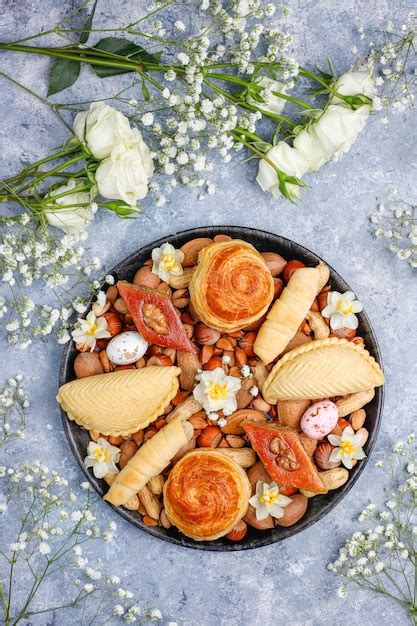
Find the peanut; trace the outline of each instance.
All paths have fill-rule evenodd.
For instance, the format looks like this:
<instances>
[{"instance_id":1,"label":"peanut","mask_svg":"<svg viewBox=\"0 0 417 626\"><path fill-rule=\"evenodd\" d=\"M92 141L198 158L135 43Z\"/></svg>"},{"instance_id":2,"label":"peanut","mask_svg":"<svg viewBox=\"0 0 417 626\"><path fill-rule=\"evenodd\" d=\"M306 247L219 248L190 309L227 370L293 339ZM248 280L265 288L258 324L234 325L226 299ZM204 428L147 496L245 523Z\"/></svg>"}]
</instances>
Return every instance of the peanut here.
<instances>
[{"instance_id":1,"label":"peanut","mask_svg":"<svg viewBox=\"0 0 417 626\"><path fill-rule=\"evenodd\" d=\"M228 445L232 448L241 448L245 446L246 442L244 438L238 435L227 435L226 434L225 439Z\"/></svg>"},{"instance_id":2,"label":"peanut","mask_svg":"<svg viewBox=\"0 0 417 626\"><path fill-rule=\"evenodd\" d=\"M319 472L320 477L322 480L326 490L326 494L330 490L338 489L339 488L346 483L349 477L349 473L347 469L341 467L337 467L323 472ZM302 493L305 497L309 498L321 494L316 492L300 489L300 493Z\"/></svg>"},{"instance_id":3,"label":"peanut","mask_svg":"<svg viewBox=\"0 0 417 626\"><path fill-rule=\"evenodd\" d=\"M176 276L170 275L169 284L172 288L177 289L181 289L188 288L193 274L195 270L195 267L188 267L184 269L183 274Z\"/></svg>"},{"instance_id":4,"label":"peanut","mask_svg":"<svg viewBox=\"0 0 417 626\"><path fill-rule=\"evenodd\" d=\"M227 435L244 435L243 423L248 420L259 422L265 422L266 418L264 414L260 412L253 409L242 409L235 412L231 415L227 417L227 424L221 428L222 432Z\"/></svg>"},{"instance_id":5,"label":"peanut","mask_svg":"<svg viewBox=\"0 0 417 626\"><path fill-rule=\"evenodd\" d=\"M137 495L133 495L127 502L122 505L125 508L129 510L138 510L139 508L140 503L139 499Z\"/></svg>"},{"instance_id":6,"label":"peanut","mask_svg":"<svg viewBox=\"0 0 417 626\"><path fill-rule=\"evenodd\" d=\"M188 397L171 412L167 417L167 422L169 422L173 419L180 417L184 420L186 420L196 413L202 409L200 403L195 400L193 396Z\"/></svg>"},{"instance_id":7,"label":"peanut","mask_svg":"<svg viewBox=\"0 0 417 626\"><path fill-rule=\"evenodd\" d=\"M239 465L244 468L248 468L255 464L256 460L256 455L253 449L249 448L216 448L216 452L217 452L235 461ZM213 449L209 447L200 447L198 451L212 451Z\"/></svg>"},{"instance_id":8,"label":"peanut","mask_svg":"<svg viewBox=\"0 0 417 626\"><path fill-rule=\"evenodd\" d=\"M147 514L154 519L159 519L160 509L160 505L158 500L155 496L146 485L137 494L140 501L145 508Z\"/></svg>"},{"instance_id":9,"label":"peanut","mask_svg":"<svg viewBox=\"0 0 417 626\"><path fill-rule=\"evenodd\" d=\"M168 529L171 527L171 524L165 511L165 509L162 509L160 515L160 522L163 528Z\"/></svg>"},{"instance_id":10,"label":"peanut","mask_svg":"<svg viewBox=\"0 0 417 626\"><path fill-rule=\"evenodd\" d=\"M147 484L147 486L152 493L157 496L161 494L163 490L164 482L164 477L160 474L155 476L151 477Z\"/></svg>"},{"instance_id":11,"label":"peanut","mask_svg":"<svg viewBox=\"0 0 417 626\"><path fill-rule=\"evenodd\" d=\"M374 397L375 393L375 389L373 388L368 390L359 392L344 396L337 400L336 400L335 404L337 405L339 412L339 417L344 417L360 409L370 402Z\"/></svg>"},{"instance_id":12,"label":"peanut","mask_svg":"<svg viewBox=\"0 0 417 626\"><path fill-rule=\"evenodd\" d=\"M307 315L307 319L312 330L314 335L314 339L323 339L329 337L330 333L330 329L321 313L313 311L309 311Z\"/></svg>"},{"instance_id":13,"label":"peanut","mask_svg":"<svg viewBox=\"0 0 417 626\"><path fill-rule=\"evenodd\" d=\"M255 366L253 370L253 375L256 381L259 388L262 388L269 374L269 373L265 365L259 361Z\"/></svg>"}]
</instances>

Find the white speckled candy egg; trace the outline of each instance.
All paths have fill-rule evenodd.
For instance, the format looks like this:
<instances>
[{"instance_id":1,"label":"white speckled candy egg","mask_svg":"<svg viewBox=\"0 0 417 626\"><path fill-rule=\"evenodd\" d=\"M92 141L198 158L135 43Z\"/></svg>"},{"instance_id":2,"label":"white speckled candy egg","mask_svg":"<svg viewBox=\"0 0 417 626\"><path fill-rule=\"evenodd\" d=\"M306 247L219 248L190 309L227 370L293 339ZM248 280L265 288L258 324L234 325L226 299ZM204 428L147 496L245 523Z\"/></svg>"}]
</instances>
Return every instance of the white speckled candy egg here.
<instances>
[{"instance_id":1,"label":"white speckled candy egg","mask_svg":"<svg viewBox=\"0 0 417 626\"><path fill-rule=\"evenodd\" d=\"M148 343L139 332L133 331L127 331L115 336L108 344L106 350L109 360L116 365L126 365L134 363L144 355L148 347Z\"/></svg>"},{"instance_id":2,"label":"white speckled candy egg","mask_svg":"<svg viewBox=\"0 0 417 626\"><path fill-rule=\"evenodd\" d=\"M313 404L306 410L301 419L300 426L301 430L309 437L313 439L321 439L330 433L336 426L338 419L338 408L335 403L329 400L322 400Z\"/></svg>"}]
</instances>

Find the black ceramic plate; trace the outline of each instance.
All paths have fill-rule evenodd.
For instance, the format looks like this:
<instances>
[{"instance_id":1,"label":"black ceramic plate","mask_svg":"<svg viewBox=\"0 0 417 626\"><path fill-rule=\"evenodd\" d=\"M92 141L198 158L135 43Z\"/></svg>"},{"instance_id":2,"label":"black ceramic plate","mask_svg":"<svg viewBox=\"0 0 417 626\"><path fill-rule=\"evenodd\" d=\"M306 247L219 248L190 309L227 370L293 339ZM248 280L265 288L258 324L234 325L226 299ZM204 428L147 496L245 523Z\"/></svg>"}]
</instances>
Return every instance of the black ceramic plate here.
<instances>
[{"instance_id":1,"label":"black ceramic plate","mask_svg":"<svg viewBox=\"0 0 417 626\"><path fill-rule=\"evenodd\" d=\"M134 512L118 507L112 507L123 517L134 525L157 538L186 547L216 551L229 551L251 549L281 541L303 530L318 521L337 505L353 486L362 472L375 444L379 428L383 402L383 388L377 388L374 399L367 407L367 417L366 426L369 431L369 437L365 447L367 458L357 464L351 472L348 482L340 489L310 499L308 509L303 518L294 526L287 528L276 527L270 530L260 531L249 527L246 537L241 542L232 542L224 538L209 542L197 542L183 535L174 528L167 530L161 527L148 527L143 524L141 516ZM193 229L170 235L153 242L132 254L118 264L111 273L118 279L132 280L136 271L151 255L152 249L168 241L178 248L191 239L202 236L209 237L222 233L250 242L260 251L273 251L280 254L287 259L299 259L309 266L317 265L320 258L299 244L274 234L248 228L232 226L213 226ZM84 466L84 459L89 439L88 433L80 428L62 412L63 426L70 446L82 470L94 488L100 495L104 495L108 488L105 482L97 479ZM380 352L376 337L366 313L360 313L358 334L364 338L367 348L377 361L382 365ZM64 348L60 372L60 385L74 379L73 361L77 353L72 342ZM330 281L333 288L341 292L351 290L349 286L331 267Z\"/></svg>"}]
</instances>

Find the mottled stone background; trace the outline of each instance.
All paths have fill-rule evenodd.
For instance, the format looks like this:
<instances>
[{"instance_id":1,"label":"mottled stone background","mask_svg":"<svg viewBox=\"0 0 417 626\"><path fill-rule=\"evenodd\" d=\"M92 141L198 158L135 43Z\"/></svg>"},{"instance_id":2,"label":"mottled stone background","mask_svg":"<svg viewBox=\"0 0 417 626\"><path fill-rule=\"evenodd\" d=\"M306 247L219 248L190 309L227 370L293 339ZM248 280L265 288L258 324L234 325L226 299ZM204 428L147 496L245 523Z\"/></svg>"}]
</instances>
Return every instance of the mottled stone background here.
<instances>
[{"instance_id":1,"label":"mottled stone background","mask_svg":"<svg viewBox=\"0 0 417 626\"><path fill-rule=\"evenodd\" d=\"M153 539L116 517L120 534L117 543L96 550L110 561L109 570L121 572L137 595L183 624L207 626L271 626L282 622L290 626L387 626L408 621L394 604L356 589L345 602L335 595L338 583L325 569L345 537L356 528L355 519L370 497L382 500L382 479L373 462L413 428L416 411L416 305L416 273L394 257L369 233L368 218L391 183L401 186L404 195L416 199L417 131L415 111L393 114L388 125L382 125L378 117L372 118L347 156L340 163L332 163L307 179L311 185L297 206L273 201L255 185L255 164L241 164L237 159L226 165L220 163L215 171L216 195L199 200L194 189L178 188L169 198L166 207L146 206L146 214L135 222L116 222L112 215L101 213L90 230L89 247L103 259L106 269L143 244L169 233L198 225L226 223L251 226L275 232L298 241L328 260L355 289L370 316L381 345L387 379L385 408L380 436L372 459L353 490L333 512L310 529L280 545L247 552L227 554L187 550ZM296 57L305 65L325 64L326 55L331 55L337 71L344 71L355 58L350 49L356 44L361 52L366 45L358 39L357 25L376 30L389 18L403 18L415 5L414 0L289 0L293 11L288 23L295 36ZM55 399L61 348L52 340L20 352L2 342L1 378L21 371L29 381L32 408L26 440L10 447L7 460L10 464L39 457L66 474L75 490L83 477L66 444ZM46 107L0 78L1 119L0 142L1 176L17 172L21 164L39 158L65 139L65 130ZM56 22L77 3L52 0L0 0L0 40L7 41L32 33ZM38 93L45 95L49 59L1 53L0 66ZM105 25L137 19L144 4L125 0L99 2L96 24ZM100 81L85 67L75 88L56 97L60 101L110 93L125 79ZM79 623L73 612L47 621L61 626ZM49 587L45 605L55 597L64 581L58 575ZM115 517L104 503L97 512L104 522Z\"/></svg>"}]
</instances>

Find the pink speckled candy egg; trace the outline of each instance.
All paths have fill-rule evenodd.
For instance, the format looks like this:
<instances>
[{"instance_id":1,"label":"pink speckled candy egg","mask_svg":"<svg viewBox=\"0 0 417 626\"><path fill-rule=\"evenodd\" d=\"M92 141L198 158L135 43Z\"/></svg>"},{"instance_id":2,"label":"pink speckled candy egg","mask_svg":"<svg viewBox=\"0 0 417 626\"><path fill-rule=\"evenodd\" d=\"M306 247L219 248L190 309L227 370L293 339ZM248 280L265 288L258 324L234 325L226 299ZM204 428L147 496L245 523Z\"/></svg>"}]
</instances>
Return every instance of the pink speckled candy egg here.
<instances>
[{"instance_id":1,"label":"pink speckled candy egg","mask_svg":"<svg viewBox=\"0 0 417 626\"><path fill-rule=\"evenodd\" d=\"M326 399L317 402L311 405L304 413L301 419L300 426L302 431L310 438L319 440L329 434L336 426L338 419L338 407L331 401Z\"/></svg>"}]
</instances>

